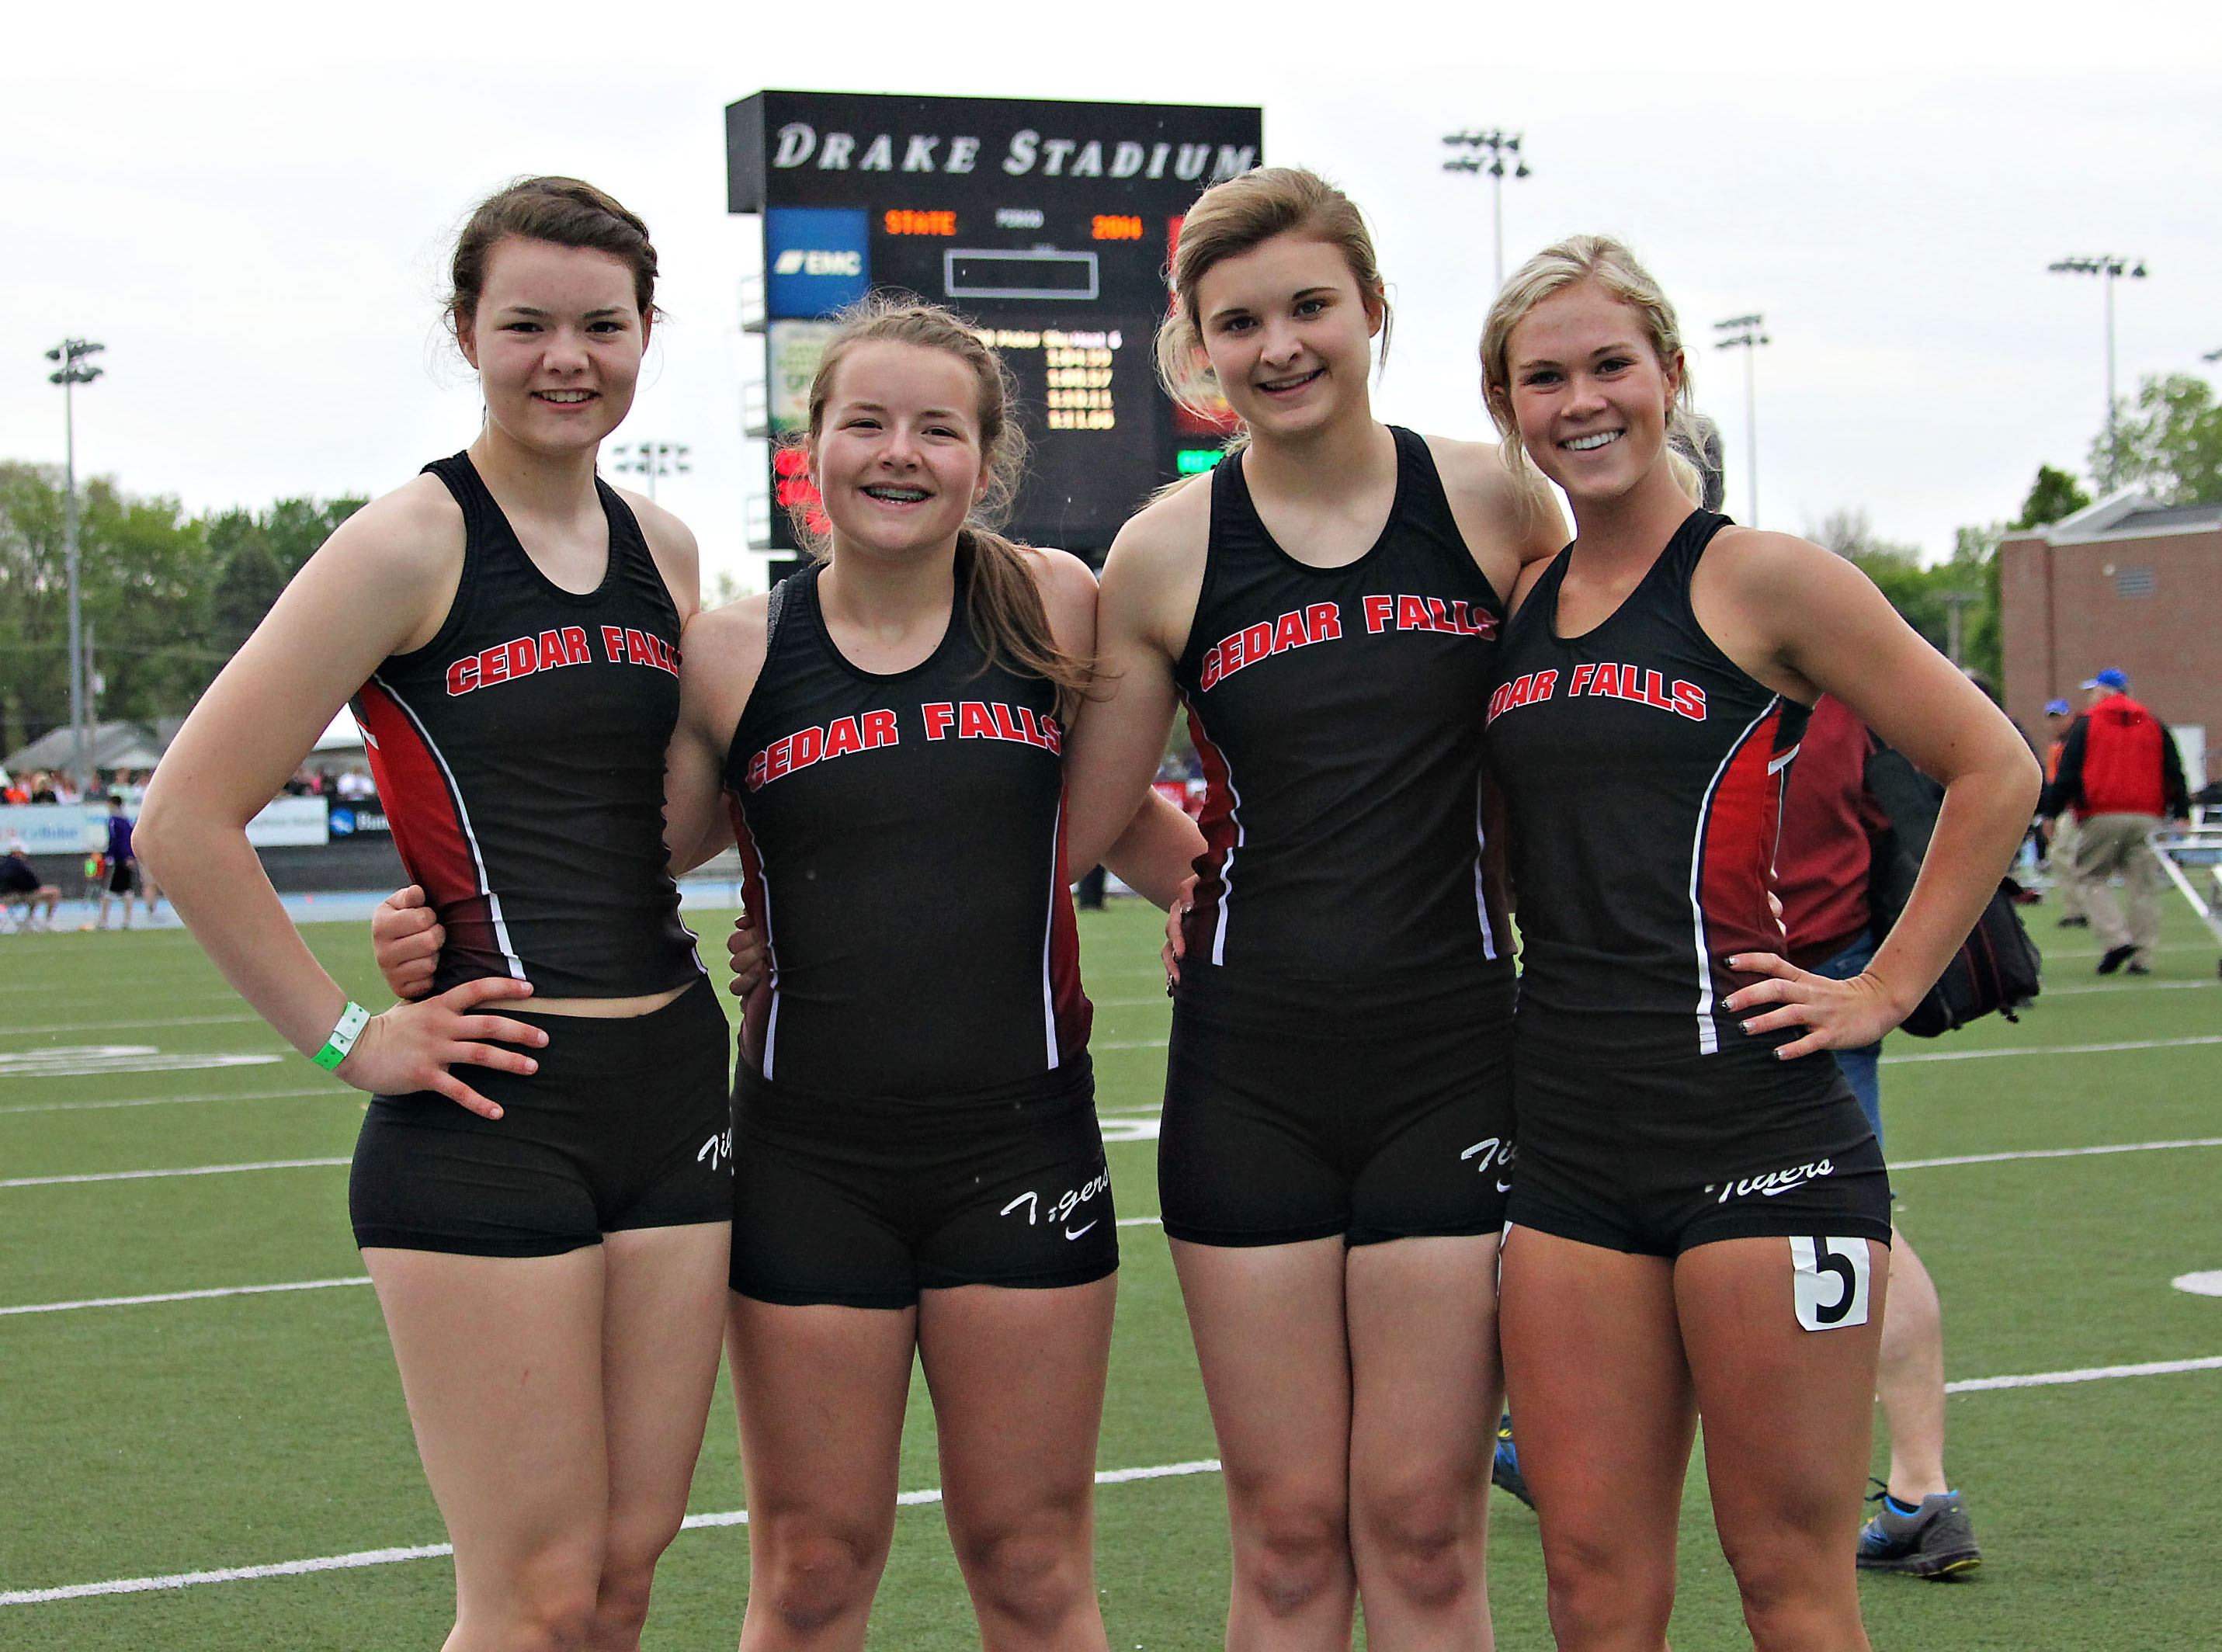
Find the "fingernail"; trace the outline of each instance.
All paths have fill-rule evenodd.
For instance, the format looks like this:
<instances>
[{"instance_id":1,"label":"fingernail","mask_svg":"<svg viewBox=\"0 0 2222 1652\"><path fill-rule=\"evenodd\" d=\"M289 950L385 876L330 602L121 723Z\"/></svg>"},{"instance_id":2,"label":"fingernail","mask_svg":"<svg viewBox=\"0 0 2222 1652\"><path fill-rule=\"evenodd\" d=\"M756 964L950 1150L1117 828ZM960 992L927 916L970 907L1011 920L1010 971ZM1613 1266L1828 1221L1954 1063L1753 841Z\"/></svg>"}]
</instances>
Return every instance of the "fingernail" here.
<instances>
[{"instance_id":1,"label":"fingernail","mask_svg":"<svg viewBox=\"0 0 2222 1652\"><path fill-rule=\"evenodd\" d=\"M1748 1034L1754 1033L1755 1029L1754 1024L1750 1021L1746 1021L1740 1024L1743 1032Z\"/></svg>"}]
</instances>

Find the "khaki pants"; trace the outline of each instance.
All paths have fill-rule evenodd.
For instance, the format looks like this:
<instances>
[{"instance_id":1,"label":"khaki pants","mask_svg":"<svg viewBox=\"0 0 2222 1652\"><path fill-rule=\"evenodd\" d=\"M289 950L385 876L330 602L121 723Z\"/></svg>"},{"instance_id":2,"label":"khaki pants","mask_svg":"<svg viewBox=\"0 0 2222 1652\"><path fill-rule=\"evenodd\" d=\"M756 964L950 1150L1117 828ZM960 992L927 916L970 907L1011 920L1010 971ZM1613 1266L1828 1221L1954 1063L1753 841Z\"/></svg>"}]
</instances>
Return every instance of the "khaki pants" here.
<instances>
[{"instance_id":1,"label":"khaki pants","mask_svg":"<svg viewBox=\"0 0 2222 1652\"><path fill-rule=\"evenodd\" d=\"M2160 894L2164 874L2145 839L2161 824L2157 817L2131 813L2089 815L2081 821L2074 862L2093 936L2104 952L2128 945L2137 949L2129 962L2149 967L2160 930ZM2118 905L2107 879L2118 872L2124 877L2125 901Z\"/></svg>"},{"instance_id":2,"label":"khaki pants","mask_svg":"<svg viewBox=\"0 0 2222 1652\"><path fill-rule=\"evenodd\" d=\"M2075 870L2075 855L2079 835L2078 825L2073 814L2065 813L2057 818L2046 852L2045 867L2052 878L2063 920L2087 917L2082 888Z\"/></svg>"}]
</instances>

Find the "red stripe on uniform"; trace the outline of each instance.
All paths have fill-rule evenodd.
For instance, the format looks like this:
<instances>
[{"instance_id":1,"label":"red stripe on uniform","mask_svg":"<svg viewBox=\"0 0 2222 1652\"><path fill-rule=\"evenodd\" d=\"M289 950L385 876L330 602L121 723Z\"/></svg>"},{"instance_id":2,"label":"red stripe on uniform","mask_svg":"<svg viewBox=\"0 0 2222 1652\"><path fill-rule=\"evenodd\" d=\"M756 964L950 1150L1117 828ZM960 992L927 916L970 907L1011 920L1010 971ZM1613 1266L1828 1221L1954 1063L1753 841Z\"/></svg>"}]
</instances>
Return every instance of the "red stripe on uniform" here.
<instances>
[{"instance_id":1,"label":"red stripe on uniform","mask_svg":"<svg viewBox=\"0 0 2222 1652\"><path fill-rule=\"evenodd\" d=\"M1709 951L1715 959L1748 950L1780 953L1786 942L1767 902L1779 829L1783 776L1769 773L1782 719L1779 704L1748 732L1716 786L1703 827L1699 889Z\"/></svg>"},{"instance_id":2,"label":"red stripe on uniform","mask_svg":"<svg viewBox=\"0 0 2222 1652\"><path fill-rule=\"evenodd\" d=\"M1093 1006L1083 991L1080 964L1080 945L1069 880L1066 820L1061 795L1058 820L1053 894L1047 950L1049 981L1059 1065L1085 1050L1092 1028Z\"/></svg>"},{"instance_id":3,"label":"red stripe on uniform","mask_svg":"<svg viewBox=\"0 0 2222 1652\"><path fill-rule=\"evenodd\" d=\"M355 714L367 738L367 755L397 850L411 881L422 888L446 931L446 952L499 974L512 973L493 922L491 908L446 769L414 719L384 685L374 679L362 686L354 702Z\"/></svg>"},{"instance_id":4,"label":"red stripe on uniform","mask_svg":"<svg viewBox=\"0 0 2222 1652\"><path fill-rule=\"evenodd\" d=\"M1240 835L1229 764L1206 732L1196 706L1185 697L1191 740L1204 773L1208 790L1196 823L1205 839L1207 851L1192 864L1198 875L1189 914L1183 921L1184 945L1189 954L1207 958L1227 892L1221 871Z\"/></svg>"},{"instance_id":5,"label":"red stripe on uniform","mask_svg":"<svg viewBox=\"0 0 2222 1652\"><path fill-rule=\"evenodd\" d=\"M777 975L776 958L772 945L769 909L760 855L739 801L728 792L726 801L737 847L743 864L743 901L767 951L765 978L744 999L744 1022L739 1041L741 1054L762 1075L766 1032Z\"/></svg>"}]
</instances>

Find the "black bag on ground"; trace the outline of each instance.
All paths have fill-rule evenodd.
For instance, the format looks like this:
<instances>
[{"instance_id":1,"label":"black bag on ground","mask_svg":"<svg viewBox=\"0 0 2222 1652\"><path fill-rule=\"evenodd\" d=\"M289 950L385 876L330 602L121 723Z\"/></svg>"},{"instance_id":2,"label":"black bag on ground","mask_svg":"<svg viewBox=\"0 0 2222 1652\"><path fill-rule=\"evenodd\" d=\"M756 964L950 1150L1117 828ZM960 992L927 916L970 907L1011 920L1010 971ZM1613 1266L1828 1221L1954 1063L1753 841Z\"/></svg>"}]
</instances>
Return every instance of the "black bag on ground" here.
<instances>
[{"instance_id":1,"label":"black bag on ground","mask_svg":"<svg viewBox=\"0 0 2222 1652\"><path fill-rule=\"evenodd\" d=\"M2018 883L2007 877L1989 901L1971 932L1929 993L1900 1027L1914 1036L1935 1037L1995 1010L2010 1021L2040 992L2041 957L2018 915ZM1869 884L1871 920L1876 937L1886 935L1909 899L1939 814L1944 790L1898 751L1878 742L1865 763L1865 786L1889 819L1891 828L1874 839Z\"/></svg>"}]
</instances>

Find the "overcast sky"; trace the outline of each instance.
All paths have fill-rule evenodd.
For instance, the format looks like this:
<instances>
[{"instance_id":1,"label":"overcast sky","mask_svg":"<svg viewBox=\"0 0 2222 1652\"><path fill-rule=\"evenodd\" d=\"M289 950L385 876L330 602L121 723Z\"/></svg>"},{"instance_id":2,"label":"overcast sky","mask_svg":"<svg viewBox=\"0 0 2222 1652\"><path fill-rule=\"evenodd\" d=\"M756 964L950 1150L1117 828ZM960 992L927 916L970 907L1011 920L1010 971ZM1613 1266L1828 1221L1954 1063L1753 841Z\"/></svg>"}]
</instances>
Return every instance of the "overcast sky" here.
<instances>
[{"instance_id":1,"label":"overcast sky","mask_svg":"<svg viewBox=\"0 0 2222 1652\"><path fill-rule=\"evenodd\" d=\"M1722 317L1760 311L1773 342L1758 359L1760 520L1797 531L1837 508L1865 508L1879 533L1943 555L1956 525L2012 515L2040 462L2081 468L2104 411L2100 284L2045 270L2069 253L2143 256L2151 278L2118 286L2118 381L2126 393L2149 372L2221 373L2199 358L2222 346L2222 8L2207 0L1924 3L1442 6L1383 0L1356 5L763 4L671 0L656 8L408 0L371 6L103 4L10 8L0 91L0 458L60 461L62 411L41 353L68 334L105 342L108 375L79 399L79 465L198 510L298 494L384 491L473 435L478 403L434 320L447 239L474 199L519 173L572 172L605 186L648 219L663 257L670 315L625 437L689 443L696 468L659 494L697 528L708 566L750 578L741 548L744 484L737 287L756 227L724 212L723 105L765 86L1262 105L1267 160L1311 166L1340 182L1370 214L1399 317L1378 405L1385 417L1450 435L1484 435L1473 352L1491 284L1486 180L1442 173L1441 135L1469 123L1522 130L1535 175L1505 188L1507 267L1560 234L1599 229L1628 237L1666 285L1694 341ZM1705 347L1695 362L1699 395L1729 441L1732 513L1747 501L1741 362Z\"/></svg>"}]
</instances>

